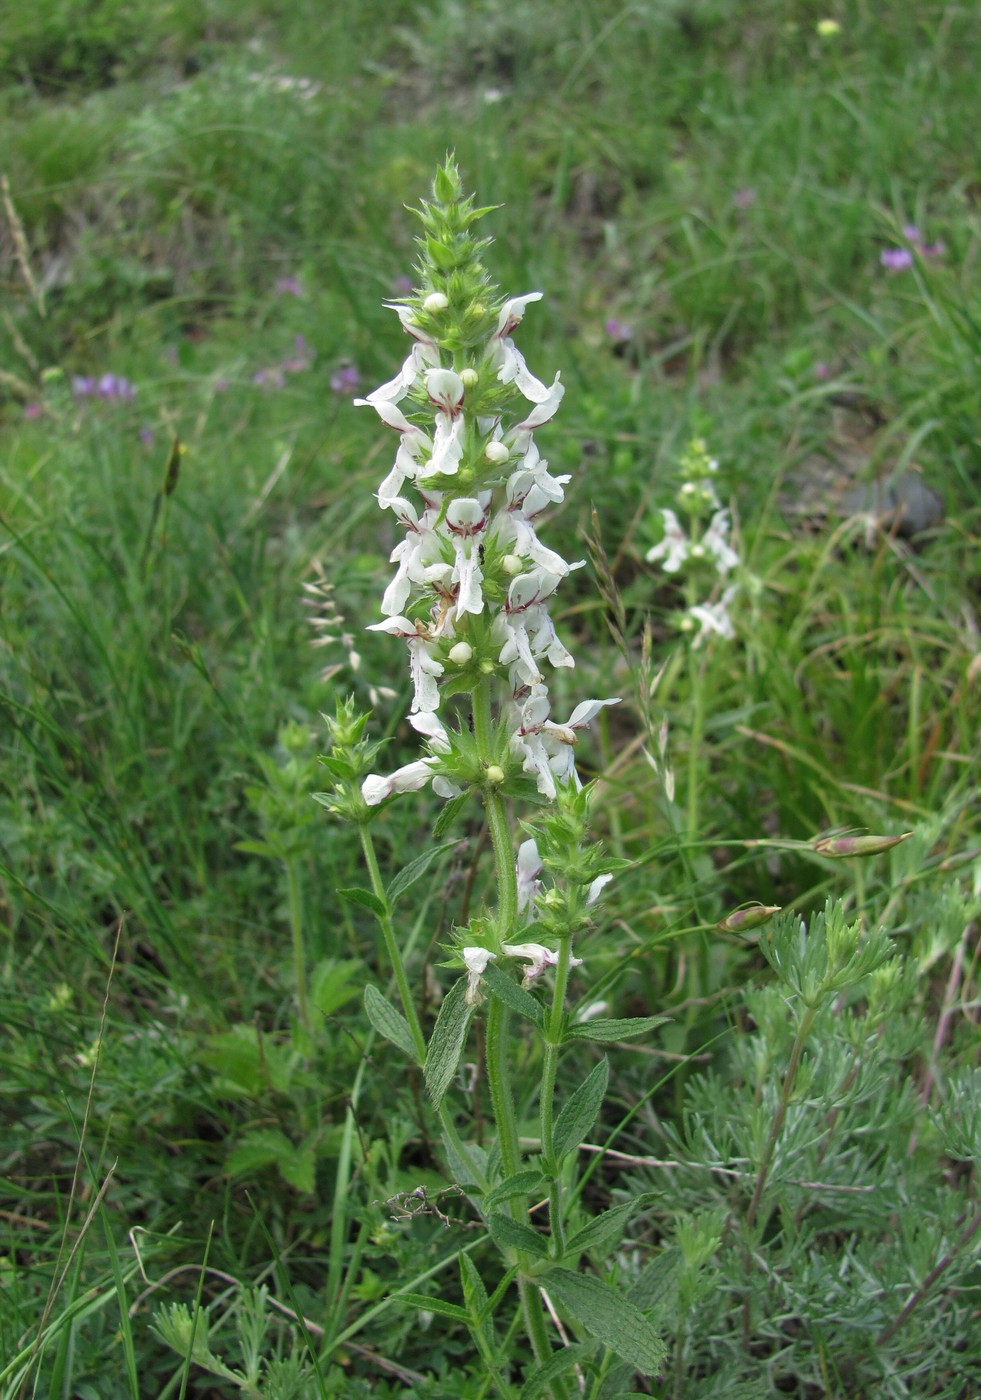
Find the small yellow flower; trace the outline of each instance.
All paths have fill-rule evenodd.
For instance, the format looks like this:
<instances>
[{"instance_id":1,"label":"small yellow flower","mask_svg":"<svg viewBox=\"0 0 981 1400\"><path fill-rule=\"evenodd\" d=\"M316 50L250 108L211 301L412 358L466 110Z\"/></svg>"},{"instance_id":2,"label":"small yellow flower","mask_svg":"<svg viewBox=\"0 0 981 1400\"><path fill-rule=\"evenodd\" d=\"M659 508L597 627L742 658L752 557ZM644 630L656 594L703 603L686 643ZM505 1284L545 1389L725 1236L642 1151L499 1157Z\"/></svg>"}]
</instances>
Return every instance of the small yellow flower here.
<instances>
[{"instance_id":1,"label":"small yellow flower","mask_svg":"<svg viewBox=\"0 0 981 1400\"><path fill-rule=\"evenodd\" d=\"M819 37L826 38L834 37L841 32L841 26L839 22L831 18L827 18L819 20L816 26L816 31Z\"/></svg>"}]
</instances>

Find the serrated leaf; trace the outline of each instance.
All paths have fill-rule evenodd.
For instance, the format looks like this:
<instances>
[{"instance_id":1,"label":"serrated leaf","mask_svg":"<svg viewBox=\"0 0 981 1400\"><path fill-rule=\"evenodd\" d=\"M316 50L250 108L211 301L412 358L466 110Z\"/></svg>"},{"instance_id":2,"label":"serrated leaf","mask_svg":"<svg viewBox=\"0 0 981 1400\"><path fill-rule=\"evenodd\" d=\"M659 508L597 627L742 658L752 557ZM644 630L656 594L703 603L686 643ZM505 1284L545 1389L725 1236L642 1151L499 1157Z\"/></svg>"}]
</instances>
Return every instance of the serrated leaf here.
<instances>
[{"instance_id":1,"label":"serrated leaf","mask_svg":"<svg viewBox=\"0 0 981 1400\"><path fill-rule=\"evenodd\" d=\"M376 988L371 984L366 984L364 991L364 1002L365 1012L372 1027L387 1040L405 1053L413 1062L418 1063L418 1057L409 1025L402 1013Z\"/></svg>"},{"instance_id":2,"label":"serrated leaf","mask_svg":"<svg viewBox=\"0 0 981 1400\"><path fill-rule=\"evenodd\" d=\"M466 804L470 796L469 790L445 802L436 819L433 828L433 835L437 840L441 838L454 822Z\"/></svg>"},{"instance_id":3,"label":"serrated leaf","mask_svg":"<svg viewBox=\"0 0 981 1400\"><path fill-rule=\"evenodd\" d=\"M488 1296L482 1280L473 1262L467 1254L462 1253L459 1257L461 1280L465 1302L472 1315L478 1315L487 1304Z\"/></svg>"},{"instance_id":4,"label":"serrated leaf","mask_svg":"<svg viewBox=\"0 0 981 1400\"><path fill-rule=\"evenodd\" d=\"M280 1130L270 1128L254 1130L243 1137L229 1156L225 1168L231 1176L240 1176L278 1163L282 1158L294 1154L294 1146Z\"/></svg>"},{"instance_id":5,"label":"serrated leaf","mask_svg":"<svg viewBox=\"0 0 981 1400\"><path fill-rule=\"evenodd\" d=\"M468 978L464 976L457 981L445 996L429 1042L424 1069L427 1089L437 1111L456 1070L466 1038L473 1010L466 1000Z\"/></svg>"},{"instance_id":6,"label":"serrated leaf","mask_svg":"<svg viewBox=\"0 0 981 1400\"><path fill-rule=\"evenodd\" d=\"M502 1212L492 1212L487 1222L490 1234L496 1245L502 1250L517 1249L541 1258L547 1257L548 1249L547 1240L530 1226Z\"/></svg>"},{"instance_id":7,"label":"serrated leaf","mask_svg":"<svg viewBox=\"0 0 981 1400\"><path fill-rule=\"evenodd\" d=\"M623 1294L593 1275L579 1273L563 1268L555 1268L546 1273L543 1283L550 1296L561 1304L586 1333L607 1347L642 1374L653 1375L659 1371L666 1355L666 1347L642 1312Z\"/></svg>"},{"instance_id":8,"label":"serrated leaf","mask_svg":"<svg viewBox=\"0 0 981 1400\"><path fill-rule=\"evenodd\" d=\"M607 1042L627 1040L643 1035L670 1020L667 1016L651 1016L636 1018L600 1018L579 1024L570 1025L566 1032L566 1040L578 1039L599 1042Z\"/></svg>"},{"instance_id":9,"label":"serrated leaf","mask_svg":"<svg viewBox=\"0 0 981 1400\"><path fill-rule=\"evenodd\" d=\"M586 1358L595 1347L588 1343L577 1343L566 1347L554 1353L550 1359L541 1366L536 1368L527 1378L521 1390L519 1400L538 1400L545 1395L553 1381L565 1374Z\"/></svg>"},{"instance_id":10,"label":"serrated leaf","mask_svg":"<svg viewBox=\"0 0 981 1400\"><path fill-rule=\"evenodd\" d=\"M540 1170L526 1169L517 1173L496 1185L485 1197L485 1207L489 1209L505 1201L519 1196L524 1197L542 1192L546 1185L546 1178Z\"/></svg>"},{"instance_id":11,"label":"serrated leaf","mask_svg":"<svg viewBox=\"0 0 981 1400\"><path fill-rule=\"evenodd\" d=\"M438 1298L415 1293L400 1293L391 1296L399 1303L405 1303L418 1309L447 1317L465 1324L469 1322L469 1315L466 1309Z\"/></svg>"},{"instance_id":12,"label":"serrated leaf","mask_svg":"<svg viewBox=\"0 0 981 1400\"><path fill-rule=\"evenodd\" d=\"M602 1212L567 1240L566 1255L571 1257L588 1250L595 1250L602 1259L620 1244L629 1217L653 1197L653 1193L643 1193L634 1200Z\"/></svg>"},{"instance_id":13,"label":"serrated leaf","mask_svg":"<svg viewBox=\"0 0 981 1400\"><path fill-rule=\"evenodd\" d=\"M481 975L489 991L510 1009L532 1022L541 1029L544 1023L544 1013L541 1004L502 969L490 963Z\"/></svg>"},{"instance_id":14,"label":"serrated leaf","mask_svg":"<svg viewBox=\"0 0 981 1400\"><path fill-rule=\"evenodd\" d=\"M444 852L453 848L457 842L447 842L424 852L413 860L398 873L389 884L386 895L390 907L393 907L398 897L419 880L435 859Z\"/></svg>"},{"instance_id":15,"label":"serrated leaf","mask_svg":"<svg viewBox=\"0 0 981 1400\"><path fill-rule=\"evenodd\" d=\"M608 1060L604 1057L594 1068L586 1079L563 1106L556 1119L553 1138L555 1155L557 1163L584 1140L595 1122L607 1089L609 1070Z\"/></svg>"},{"instance_id":16,"label":"serrated leaf","mask_svg":"<svg viewBox=\"0 0 981 1400\"><path fill-rule=\"evenodd\" d=\"M347 902L369 909L380 918L385 918L389 913L386 903L371 891L360 887L346 887L337 890L337 894Z\"/></svg>"},{"instance_id":17,"label":"serrated leaf","mask_svg":"<svg viewBox=\"0 0 981 1400\"><path fill-rule=\"evenodd\" d=\"M278 1160L279 1172L285 1181L299 1191L307 1194L312 1192L314 1188L315 1162L313 1145L303 1145Z\"/></svg>"},{"instance_id":18,"label":"serrated leaf","mask_svg":"<svg viewBox=\"0 0 981 1400\"><path fill-rule=\"evenodd\" d=\"M684 1270L684 1261L681 1249L676 1245L664 1250L646 1265L637 1280L628 1291L629 1298L635 1305L648 1312L654 1309L663 1310L675 1304Z\"/></svg>"}]
</instances>

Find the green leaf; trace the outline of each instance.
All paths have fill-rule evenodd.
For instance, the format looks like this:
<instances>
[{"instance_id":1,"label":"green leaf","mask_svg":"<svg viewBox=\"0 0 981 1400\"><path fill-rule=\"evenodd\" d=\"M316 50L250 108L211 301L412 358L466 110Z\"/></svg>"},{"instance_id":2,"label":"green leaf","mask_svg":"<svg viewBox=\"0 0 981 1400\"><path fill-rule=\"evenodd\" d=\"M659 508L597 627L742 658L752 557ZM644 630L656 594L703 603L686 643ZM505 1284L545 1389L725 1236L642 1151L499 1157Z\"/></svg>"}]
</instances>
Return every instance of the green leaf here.
<instances>
[{"instance_id":1,"label":"green leaf","mask_svg":"<svg viewBox=\"0 0 981 1400\"><path fill-rule=\"evenodd\" d=\"M418 1063L418 1056L409 1025L406 1019L378 989L371 984L366 984L364 991L364 1005L366 1014L371 1025L380 1035L405 1053L413 1062Z\"/></svg>"},{"instance_id":2,"label":"green leaf","mask_svg":"<svg viewBox=\"0 0 981 1400\"><path fill-rule=\"evenodd\" d=\"M454 1075L462 1052L473 1011L466 1001L467 979L465 975L457 981L445 996L429 1043L424 1069L427 1090L437 1110Z\"/></svg>"},{"instance_id":3,"label":"green leaf","mask_svg":"<svg viewBox=\"0 0 981 1400\"><path fill-rule=\"evenodd\" d=\"M483 981L492 993L509 1008L526 1019L530 1020L541 1029L544 1024L544 1013L541 1004L502 969L493 964L489 964L482 975Z\"/></svg>"},{"instance_id":4,"label":"green leaf","mask_svg":"<svg viewBox=\"0 0 981 1400\"><path fill-rule=\"evenodd\" d=\"M433 828L433 834L436 839L440 839L451 826L466 804L471 794L471 790L468 790L445 802L435 821Z\"/></svg>"},{"instance_id":5,"label":"green leaf","mask_svg":"<svg viewBox=\"0 0 981 1400\"><path fill-rule=\"evenodd\" d=\"M360 887L349 887L337 889L337 894L347 902L367 908L381 918L387 917L390 912L386 903L372 892Z\"/></svg>"},{"instance_id":6,"label":"green leaf","mask_svg":"<svg viewBox=\"0 0 981 1400\"><path fill-rule=\"evenodd\" d=\"M393 1301L407 1304L421 1310L444 1316L465 1324L469 1322L469 1315L466 1309L436 1297L409 1292L400 1292L392 1296Z\"/></svg>"},{"instance_id":7,"label":"green leaf","mask_svg":"<svg viewBox=\"0 0 981 1400\"><path fill-rule=\"evenodd\" d=\"M554 1132L554 1149L557 1163L584 1140L595 1122L607 1089L609 1070L608 1060L604 1057L594 1068L580 1087L573 1093L556 1118Z\"/></svg>"},{"instance_id":8,"label":"green leaf","mask_svg":"<svg viewBox=\"0 0 981 1400\"><path fill-rule=\"evenodd\" d=\"M521 1390L519 1400L538 1400L547 1393L552 1382L574 1368L578 1364L585 1359L594 1348L590 1343L576 1343L555 1352L549 1360L529 1374Z\"/></svg>"},{"instance_id":9,"label":"green leaf","mask_svg":"<svg viewBox=\"0 0 981 1400\"><path fill-rule=\"evenodd\" d=\"M566 1032L566 1040L578 1039L599 1042L623 1041L643 1035L671 1019L665 1016L651 1016L638 1018L623 1018L597 1019L569 1026Z\"/></svg>"},{"instance_id":10,"label":"green leaf","mask_svg":"<svg viewBox=\"0 0 981 1400\"><path fill-rule=\"evenodd\" d=\"M485 1197L484 1206L489 1209L505 1201L519 1196L524 1197L541 1192L546 1186L546 1178L540 1170L526 1169L515 1174L495 1186Z\"/></svg>"},{"instance_id":11,"label":"green leaf","mask_svg":"<svg viewBox=\"0 0 981 1400\"><path fill-rule=\"evenodd\" d=\"M648 1313L653 1310L664 1311L675 1308L684 1271L684 1261L681 1249L676 1245L659 1252L645 1267L637 1280L628 1291L630 1301Z\"/></svg>"},{"instance_id":12,"label":"green leaf","mask_svg":"<svg viewBox=\"0 0 981 1400\"><path fill-rule=\"evenodd\" d=\"M653 1375L659 1371L666 1355L666 1348L643 1313L620 1292L593 1275L579 1273L563 1268L555 1268L545 1275L544 1282L550 1296L561 1304L587 1334L607 1347L642 1374Z\"/></svg>"},{"instance_id":13,"label":"green leaf","mask_svg":"<svg viewBox=\"0 0 981 1400\"><path fill-rule=\"evenodd\" d=\"M309 996L312 1005L325 1016L329 1016L357 995L361 989L364 969L361 959L336 960L326 958L316 966L310 979Z\"/></svg>"},{"instance_id":14,"label":"green leaf","mask_svg":"<svg viewBox=\"0 0 981 1400\"><path fill-rule=\"evenodd\" d=\"M566 1254L571 1261L573 1257L587 1250L595 1250L602 1259L620 1243L629 1217L649 1200L654 1198L654 1193L644 1193L631 1201L603 1212L588 1223L567 1241Z\"/></svg>"},{"instance_id":15,"label":"green leaf","mask_svg":"<svg viewBox=\"0 0 981 1400\"><path fill-rule=\"evenodd\" d=\"M315 1163L315 1152L312 1144L306 1144L294 1149L287 1155L279 1159L278 1166L282 1178L297 1190L304 1193L310 1193L314 1191Z\"/></svg>"},{"instance_id":16,"label":"green leaf","mask_svg":"<svg viewBox=\"0 0 981 1400\"><path fill-rule=\"evenodd\" d=\"M492 1212L488 1220L488 1229L495 1244L503 1251L515 1249L529 1253L539 1258L547 1257L548 1243L545 1237L537 1233L532 1227L501 1212Z\"/></svg>"},{"instance_id":17,"label":"green leaf","mask_svg":"<svg viewBox=\"0 0 981 1400\"><path fill-rule=\"evenodd\" d=\"M292 1156L295 1150L293 1145L281 1131L269 1128L254 1130L244 1135L230 1155L225 1168L231 1176L246 1175L270 1165L278 1164L285 1157Z\"/></svg>"},{"instance_id":18,"label":"green leaf","mask_svg":"<svg viewBox=\"0 0 981 1400\"><path fill-rule=\"evenodd\" d=\"M458 844L456 841L442 844L422 853L401 870L393 879L389 885L386 894L389 906L393 907L398 897L419 880L435 859L440 855Z\"/></svg>"},{"instance_id":19,"label":"green leaf","mask_svg":"<svg viewBox=\"0 0 981 1400\"><path fill-rule=\"evenodd\" d=\"M476 1144L459 1143L463 1155L458 1151L455 1143L443 1134L443 1147L453 1180L462 1189L469 1191L479 1191L483 1189L479 1183L486 1180L487 1172L487 1151Z\"/></svg>"},{"instance_id":20,"label":"green leaf","mask_svg":"<svg viewBox=\"0 0 981 1400\"><path fill-rule=\"evenodd\" d=\"M260 840L244 840L235 843L234 848L242 852L276 858L279 853L269 844Z\"/></svg>"},{"instance_id":21,"label":"green leaf","mask_svg":"<svg viewBox=\"0 0 981 1400\"><path fill-rule=\"evenodd\" d=\"M459 1257L461 1280L465 1302L472 1316L478 1315L487 1304L488 1296L483 1282L473 1262L467 1254L462 1253Z\"/></svg>"}]
</instances>

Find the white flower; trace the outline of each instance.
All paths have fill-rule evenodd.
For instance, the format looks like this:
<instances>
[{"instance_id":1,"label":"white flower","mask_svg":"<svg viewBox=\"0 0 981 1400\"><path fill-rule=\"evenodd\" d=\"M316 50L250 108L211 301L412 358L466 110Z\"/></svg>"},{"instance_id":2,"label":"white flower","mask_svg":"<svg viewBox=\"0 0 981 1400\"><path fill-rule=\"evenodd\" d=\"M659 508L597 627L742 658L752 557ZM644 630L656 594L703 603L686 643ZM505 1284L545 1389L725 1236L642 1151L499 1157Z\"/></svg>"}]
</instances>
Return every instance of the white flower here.
<instances>
[{"instance_id":1,"label":"white flower","mask_svg":"<svg viewBox=\"0 0 981 1400\"><path fill-rule=\"evenodd\" d=\"M565 391L565 387L560 381L560 375L556 374L555 382L546 391L546 397L538 402L526 419L514 427L507 436L505 440L512 449L522 454L526 452L530 444L533 431L548 422L554 417Z\"/></svg>"},{"instance_id":2,"label":"white flower","mask_svg":"<svg viewBox=\"0 0 981 1400\"><path fill-rule=\"evenodd\" d=\"M688 616L699 624L699 630L692 642L693 648L698 648L710 635L717 635L727 640L731 640L735 634L729 611L729 606L738 589L736 585L731 585L725 592L720 600L713 604L695 605L688 610Z\"/></svg>"},{"instance_id":3,"label":"white flower","mask_svg":"<svg viewBox=\"0 0 981 1400\"><path fill-rule=\"evenodd\" d=\"M453 415L437 410L436 417L436 429L433 441L432 457L425 470L427 475L432 474L456 475L463 455L466 420L462 414Z\"/></svg>"},{"instance_id":4,"label":"white flower","mask_svg":"<svg viewBox=\"0 0 981 1400\"><path fill-rule=\"evenodd\" d=\"M537 943L512 944L504 943L501 950L509 956L527 959L531 965L524 970L523 985L527 988L547 967L557 965L560 953ZM570 955L569 962L570 967L582 966L582 960Z\"/></svg>"},{"instance_id":5,"label":"white flower","mask_svg":"<svg viewBox=\"0 0 981 1400\"><path fill-rule=\"evenodd\" d=\"M596 902L600 895L602 890L613 878L612 874L608 873L596 877L591 883L587 894L586 903L587 907L591 906Z\"/></svg>"},{"instance_id":6,"label":"white flower","mask_svg":"<svg viewBox=\"0 0 981 1400\"><path fill-rule=\"evenodd\" d=\"M361 792L368 806L377 805L395 793L420 790L431 779L436 794L444 798L458 795L462 789L447 778L434 774L433 769L441 753L449 752L450 744L445 728L434 712L417 712L409 716L411 726L427 739L430 747L434 752L430 755L400 768L390 775L370 775L363 781Z\"/></svg>"},{"instance_id":7,"label":"white flower","mask_svg":"<svg viewBox=\"0 0 981 1400\"><path fill-rule=\"evenodd\" d=\"M407 537L394 548L389 562L398 562L399 566L395 577L387 587L381 605L383 614L390 616L402 613L415 586L422 587L447 578L451 568L442 560L439 539L434 529L439 513L438 508L430 507L419 517L411 503L401 497L394 497L389 505L407 531Z\"/></svg>"},{"instance_id":8,"label":"white flower","mask_svg":"<svg viewBox=\"0 0 981 1400\"><path fill-rule=\"evenodd\" d=\"M363 780L361 789L362 795L368 806L376 806L395 793L419 790L433 778L432 767L437 760L433 757L427 757L406 765L387 776L371 774Z\"/></svg>"},{"instance_id":9,"label":"white flower","mask_svg":"<svg viewBox=\"0 0 981 1400\"><path fill-rule=\"evenodd\" d=\"M482 572L480 565L480 539L487 526L487 506L491 498L489 491L480 498L459 497L450 503L446 512L446 525L452 537L456 560L452 572L452 582L457 584L456 610L458 614L467 613L478 614L483 611L484 602L481 590Z\"/></svg>"},{"instance_id":10,"label":"white flower","mask_svg":"<svg viewBox=\"0 0 981 1400\"><path fill-rule=\"evenodd\" d=\"M432 653L434 642L428 634L420 631L416 623L401 615L397 615L371 625L365 630L378 630L407 639L410 655L410 672L414 688L412 711L434 712L438 707L439 693L435 678L443 673L444 667Z\"/></svg>"},{"instance_id":11,"label":"white flower","mask_svg":"<svg viewBox=\"0 0 981 1400\"><path fill-rule=\"evenodd\" d=\"M468 983L465 1000L468 1005L474 1006L480 1003L479 985L480 979L489 963L497 959L497 955L484 948L473 946L468 946L461 949L461 955L468 974Z\"/></svg>"},{"instance_id":12,"label":"white flower","mask_svg":"<svg viewBox=\"0 0 981 1400\"><path fill-rule=\"evenodd\" d=\"M523 771L536 774L538 791L553 800L557 791L557 782L572 781L578 789L582 786L575 764L574 748L578 730L586 726L604 706L618 703L618 699L584 701L578 704L566 724L555 723L549 718L550 706L547 687L533 686L530 694L520 707L518 726L512 738L512 750L523 759Z\"/></svg>"},{"instance_id":13,"label":"white flower","mask_svg":"<svg viewBox=\"0 0 981 1400\"><path fill-rule=\"evenodd\" d=\"M485 355L488 365L502 384L515 383L522 394L532 403L541 403L547 399L551 391L528 370L522 355L510 338L510 333L522 319L525 305L541 299L542 293L533 293L522 297L509 299L502 307L495 332L488 345Z\"/></svg>"},{"instance_id":14,"label":"white flower","mask_svg":"<svg viewBox=\"0 0 981 1400\"><path fill-rule=\"evenodd\" d=\"M708 528L700 540L701 544L715 560L718 572L723 577L733 568L739 564L739 554L726 542L729 528L729 517L726 509L721 509L713 515Z\"/></svg>"},{"instance_id":15,"label":"white flower","mask_svg":"<svg viewBox=\"0 0 981 1400\"><path fill-rule=\"evenodd\" d=\"M533 919L538 914L533 902L540 889L539 875L543 866L534 838L530 838L522 842L518 850L516 864L517 896L517 905L518 913L528 913Z\"/></svg>"},{"instance_id":16,"label":"white flower","mask_svg":"<svg viewBox=\"0 0 981 1400\"><path fill-rule=\"evenodd\" d=\"M459 414L465 394L465 385L460 376L450 369L434 368L427 371L425 377L426 389L431 403L444 414L455 417Z\"/></svg>"},{"instance_id":17,"label":"white flower","mask_svg":"<svg viewBox=\"0 0 981 1400\"><path fill-rule=\"evenodd\" d=\"M665 571L671 573L678 571L687 559L690 548L689 538L679 523L675 514L669 508L661 511L665 531L663 540L647 552L646 557L647 562L655 562L663 558Z\"/></svg>"}]
</instances>

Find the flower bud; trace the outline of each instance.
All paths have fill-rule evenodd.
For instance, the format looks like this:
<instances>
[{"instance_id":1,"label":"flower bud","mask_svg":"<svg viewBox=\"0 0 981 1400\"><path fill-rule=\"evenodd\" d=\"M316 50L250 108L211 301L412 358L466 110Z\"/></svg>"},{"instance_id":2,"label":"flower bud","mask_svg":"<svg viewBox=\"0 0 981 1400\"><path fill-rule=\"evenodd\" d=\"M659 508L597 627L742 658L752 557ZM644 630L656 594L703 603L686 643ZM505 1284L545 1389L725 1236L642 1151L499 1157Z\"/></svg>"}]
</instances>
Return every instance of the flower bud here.
<instances>
[{"instance_id":1,"label":"flower bud","mask_svg":"<svg viewBox=\"0 0 981 1400\"><path fill-rule=\"evenodd\" d=\"M473 658L473 648L469 643L461 641L455 644L448 652L448 657L454 664L462 666L468 663Z\"/></svg>"},{"instance_id":2,"label":"flower bud","mask_svg":"<svg viewBox=\"0 0 981 1400\"><path fill-rule=\"evenodd\" d=\"M440 292L433 292L427 296L423 302L423 309L429 313L436 313L447 309L450 304L446 295Z\"/></svg>"},{"instance_id":3,"label":"flower bud","mask_svg":"<svg viewBox=\"0 0 981 1400\"><path fill-rule=\"evenodd\" d=\"M479 375L473 367L469 366L460 371L460 378L466 389L471 389L478 383Z\"/></svg>"},{"instance_id":4,"label":"flower bud","mask_svg":"<svg viewBox=\"0 0 981 1400\"><path fill-rule=\"evenodd\" d=\"M811 842L812 849L817 853L834 858L871 855L880 853L908 839L914 833L908 832L895 836L868 835L856 836L842 836L822 838Z\"/></svg>"},{"instance_id":5,"label":"flower bud","mask_svg":"<svg viewBox=\"0 0 981 1400\"><path fill-rule=\"evenodd\" d=\"M504 573L510 576L515 577L523 572L525 568L525 562L518 556L510 554L503 556L501 562L501 566Z\"/></svg>"},{"instance_id":6,"label":"flower bud","mask_svg":"<svg viewBox=\"0 0 981 1400\"><path fill-rule=\"evenodd\" d=\"M499 784L503 782L505 778L505 772L499 765L494 764L487 766L486 773L486 777L488 781L495 784Z\"/></svg>"},{"instance_id":7,"label":"flower bud","mask_svg":"<svg viewBox=\"0 0 981 1400\"><path fill-rule=\"evenodd\" d=\"M735 910L716 924L716 928L722 931L733 932L743 932L757 927L768 920L773 914L780 912L781 906L752 905L747 907Z\"/></svg>"},{"instance_id":8,"label":"flower bud","mask_svg":"<svg viewBox=\"0 0 981 1400\"><path fill-rule=\"evenodd\" d=\"M484 450L484 457L487 462L493 465L501 465L509 459L510 454L508 449L504 443L498 440L493 440L488 442Z\"/></svg>"}]
</instances>

